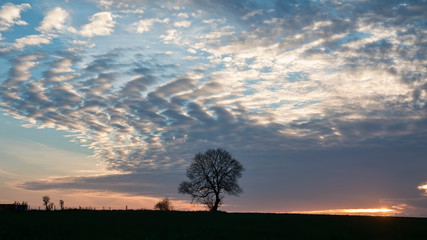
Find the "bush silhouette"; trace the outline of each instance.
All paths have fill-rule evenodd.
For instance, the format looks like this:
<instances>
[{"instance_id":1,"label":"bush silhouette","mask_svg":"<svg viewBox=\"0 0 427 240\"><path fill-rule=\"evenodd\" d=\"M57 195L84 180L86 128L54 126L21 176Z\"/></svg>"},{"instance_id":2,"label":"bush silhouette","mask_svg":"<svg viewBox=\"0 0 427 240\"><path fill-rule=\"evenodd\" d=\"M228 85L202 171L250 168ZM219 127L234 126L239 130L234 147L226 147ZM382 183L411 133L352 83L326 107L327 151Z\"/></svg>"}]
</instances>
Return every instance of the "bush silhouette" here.
<instances>
[{"instance_id":1,"label":"bush silhouette","mask_svg":"<svg viewBox=\"0 0 427 240\"><path fill-rule=\"evenodd\" d=\"M173 207L171 202L167 197L163 199L157 203L156 204L154 207L154 209L164 211L172 211L173 209Z\"/></svg>"}]
</instances>

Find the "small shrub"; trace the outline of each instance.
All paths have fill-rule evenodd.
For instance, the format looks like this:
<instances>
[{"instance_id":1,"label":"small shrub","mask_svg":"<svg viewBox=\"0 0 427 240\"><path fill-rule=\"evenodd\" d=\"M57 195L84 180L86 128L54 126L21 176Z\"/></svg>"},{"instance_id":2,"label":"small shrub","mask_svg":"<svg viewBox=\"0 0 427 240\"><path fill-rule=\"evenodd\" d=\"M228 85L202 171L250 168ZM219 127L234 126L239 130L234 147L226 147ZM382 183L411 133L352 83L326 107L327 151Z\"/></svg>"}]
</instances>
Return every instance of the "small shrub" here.
<instances>
[{"instance_id":1,"label":"small shrub","mask_svg":"<svg viewBox=\"0 0 427 240\"><path fill-rule=\"evenodd\" d=\"M171 202L167 197L163 199L157 203L154 207L154 209L164 211L172 211L173 209L173 207Z\"/></svg>"}]
</instances>

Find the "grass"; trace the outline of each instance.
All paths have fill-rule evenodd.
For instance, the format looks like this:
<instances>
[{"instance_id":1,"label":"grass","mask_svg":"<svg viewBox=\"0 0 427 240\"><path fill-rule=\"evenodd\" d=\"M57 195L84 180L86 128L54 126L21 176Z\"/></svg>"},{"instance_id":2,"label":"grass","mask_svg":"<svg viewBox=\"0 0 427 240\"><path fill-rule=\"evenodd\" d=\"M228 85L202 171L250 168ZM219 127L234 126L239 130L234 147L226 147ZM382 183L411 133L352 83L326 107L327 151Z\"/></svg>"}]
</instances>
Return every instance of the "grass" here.
<instances>
[{"instance_id":1,"label":"grass","mask_svg":"<svg viewBox=\"0 0 427 240\"><path fill-rule=\"evenodd\" d=\"M218 213L200 212L124 211L104 211L67 210L50 212L40 211L30 211L22 212L6 211L0 212L0 239L427 239L427 218L378 217L360 216L343 216L282 214L242 213Z\"/></svg>"}]
</instances>

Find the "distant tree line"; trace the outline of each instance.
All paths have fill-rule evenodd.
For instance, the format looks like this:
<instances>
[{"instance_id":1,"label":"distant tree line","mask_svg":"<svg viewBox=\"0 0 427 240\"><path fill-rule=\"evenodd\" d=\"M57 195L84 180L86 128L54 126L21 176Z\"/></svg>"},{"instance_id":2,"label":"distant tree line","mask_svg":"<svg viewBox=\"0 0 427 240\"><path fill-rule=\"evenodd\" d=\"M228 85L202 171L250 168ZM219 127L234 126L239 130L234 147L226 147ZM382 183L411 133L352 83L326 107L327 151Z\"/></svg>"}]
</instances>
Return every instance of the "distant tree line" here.
<instances>
[{"instance_id":1,"label":"distant tree line","mask_svg":"<svg viewBox=\"0 0 427 240\"><path fill-rule=\"evenodd\" d=\"M219 148L217 149L209 149L203 153L198 153L194 156L190 165L186 171L187 180L181 182L178 187L178 192L184 194L190 195L192 199L192 204L199 203L206 205L209 211L217 212L219 207L222 205L225 194L237 196L244 191L238 184L238 180L242 175L244 168L241 163L237 160L226 150ZM174 210L171 200L165 197L154 205L154 210L169 211ZM46 211L55 210L55 204L51 201L50 196L46 195L42 197L43 205ZM64 199L59 200L59 206L61 210L65 210L64 203ZM78 210L97 210L94 208L83 208L79 206ZM128 210L127 205L125 210Z\"/></svg>"}]
</instances>

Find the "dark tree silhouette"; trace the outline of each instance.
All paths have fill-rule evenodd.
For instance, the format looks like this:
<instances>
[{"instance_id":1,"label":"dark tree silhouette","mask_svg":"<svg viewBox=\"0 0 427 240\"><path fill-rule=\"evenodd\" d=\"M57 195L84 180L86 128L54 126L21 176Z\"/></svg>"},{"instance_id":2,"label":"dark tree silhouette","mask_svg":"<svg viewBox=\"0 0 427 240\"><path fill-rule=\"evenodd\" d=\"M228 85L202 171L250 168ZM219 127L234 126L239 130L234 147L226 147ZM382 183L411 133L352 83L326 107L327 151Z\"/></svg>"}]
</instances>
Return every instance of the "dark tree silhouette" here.
<instances>
[{"instance_id":1,"label":"dark tree silhouette","mask_svg":"<svg viewBox=\"0 0 427 240\"><path fill-rule=\"evenodd\" d=\"M163 211L169 211L173 210L173 207L171 202L167 197L163 199L157 203L154 207L154 209L160 210Z\"/></svg>"},{"instance_id":2,"label":"dark tree silhouette","mask_svg":"<svg viewBox=\"0 0 427 240\"><path fill-rule=\"evenodd\" d=\"M195 155L191 164L187 169L186 174L188 181L182 181L178 188L178 193L187 194L192 197L192 203L198 203L205 204L210 211L216 212L218 208L223 202L224 194L234 195L237 196L243 192L238 183L238 178L242 177L243 166L227 151L223 149L210 149L203 153L198 153Z\"/></svg>"},{"instance_id":3,"label":"dark tree silhouette","mask_svg":"<svg viewBox=\"0 0 427 240\"><path fill-rule=\"evenodd\" d=\"M46 211L49 211L53 209L54 205L54 203L50 202L50 197L47 195L42 197L43 203L44 207L45 205Z\"/></svg>"},{"instance_id":4,"label":"dark tree silhouette","mask_svg":"<svg viewBox=\"0 0 427 240\"><path fill-rule=\"evenodd\" d=\"M59 202L61 210L64 210L64 201L63 200L59 200Z\"/></svg>"},{"instance_id":5,"label":"dark tree silhouette","mask_svg":"<svg viewBox=\"0 0 427 240\"><path fill-rule=\"evenodd\" d=\"M48 206L50 201L50 197L46 195L47 196L43 196L42 198L43 204L46 208L46 211L50 210L48 208Z\"/></svg>"},{"instance_id":6,"label":"dark tree silhouette","mask_svg":"<svg viewBox=\"0 0 427 240\"><path fill-rule=\"evenodd\" d=\"M47 207L49 211L52 210L54 210L54 206L55 206L53 202L50 202Z\"/></svg>"}]
</instances>

